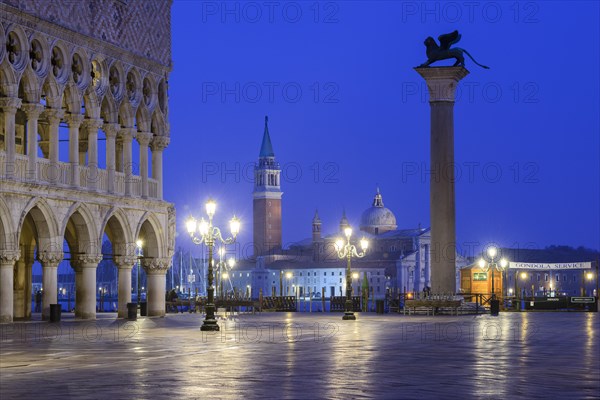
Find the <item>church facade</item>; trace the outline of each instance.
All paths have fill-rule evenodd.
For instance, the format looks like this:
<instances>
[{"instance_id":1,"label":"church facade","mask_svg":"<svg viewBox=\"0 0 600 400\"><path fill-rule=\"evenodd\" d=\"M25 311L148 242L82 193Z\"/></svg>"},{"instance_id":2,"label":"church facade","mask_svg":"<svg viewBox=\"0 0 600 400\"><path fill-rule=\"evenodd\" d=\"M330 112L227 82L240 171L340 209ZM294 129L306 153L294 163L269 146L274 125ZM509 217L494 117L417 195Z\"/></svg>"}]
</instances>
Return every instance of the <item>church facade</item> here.
<instances>
[{"instance_id":1,"label":"church facade","mask_svg":"<svg viewBox=\"0 0 600 400\"><path fill-rule=\"evenodd\" d=\"M31 318L32 265L39 262L42 268L42 316L48 318L51 304L57 304L57 266L67 262L75 271L76 288L75 316L92 320L96 315L96 268L103 258L102 239L108 236L113 250L109 256L118 268L118 313L121 318L127 315L126 303L131 302L131 278L133 265L141 261L147 275L148 315L164 315L165 274L170 265L174 247L175 213L173 205L163 200L163 152L170 140L167 83L171 67L170 1L154 0L123 2L104 0L89 0L84 3L65 0L3 0L0 7L0 322ZM135 247L141 239L141 250ZM135 163L134 152L140 154Z\"/></svg>"},{"instance_id":2,"label":"church facade","mask_svg":"<svg viewBox=\"0 0 600 400\"><path fill-rule=\"evenodd\" d=\"M292 244L285 249L281 247L281 234L282 194L279 177L281 172L275 156L266 118L259 158L255 168L253 201L254 215L253 223L255 259L241 260L229 274L230 287L256 298L261 294L266 295L280 294L305 298L343 296L346 292L346 262L338 257L335 245L336 240L344 237L344 229L350 225L343 211L338 231L325 234L321 231L322 219L316 211L313 220L307 222L307 230L312 232L311 237ZM362 236L369 240L369 249L364 258L352 259L352 287L354 295L360 293L367 286L372 299L384 298L388 292L420 292L430 285L431 272L430 267L432 254L430 229L419 227L399 230L394 213L384 205L382 193L377 189L371 204L361 215L359 227L354 227L353 237L358 240ZM467 264L466 259L457 254L456 271L456 287L459 288L459 269Z\"/></svg>"}]
</instances>

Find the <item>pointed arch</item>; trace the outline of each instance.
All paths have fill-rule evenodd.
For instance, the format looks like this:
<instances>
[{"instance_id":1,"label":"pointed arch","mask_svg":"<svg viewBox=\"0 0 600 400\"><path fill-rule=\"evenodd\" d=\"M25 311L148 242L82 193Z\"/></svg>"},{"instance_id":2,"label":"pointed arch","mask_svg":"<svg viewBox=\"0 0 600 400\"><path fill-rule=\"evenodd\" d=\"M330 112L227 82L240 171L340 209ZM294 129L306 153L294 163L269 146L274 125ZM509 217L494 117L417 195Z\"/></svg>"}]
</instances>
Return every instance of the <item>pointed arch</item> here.
<instances>
[{"instance_id":1,"label":"pointed arch","mask_svg":"<svg viewBox=\"0 0 600 400\"><path fill-rule=\"evenodd\" d=\"M45 98L47 107L59 109L63 106L63 85L59 84L54 76L50 73L46 77L42 86L42 94Z\"/></svg>"},{"instance_id":2,"label":"pointed arch","mask_svg":"<svg viewBox=\"0 0 600 400\"><path fill-rule=\"evenodd\" d=\"M15 231L13 225L12 214L4 199L0 196L0 248L5 249L13 249L17 247L17 237L15 237Z\"/></svg>"},{"instance_id":3,"label":"pointed arch","mask_svg":"<svg viewBox=\"0 0 600 400\"><path fill-rule=\"evenodd\" d=\"M100 227L99 236L100 238L106 232L113 247L113 253L116 255L135 255L135 241L133 238L126 213L121 209L116 207L112 207L105 216Z\"/></svg>"},{"instance_id":4,"label":"pointed arch","mask_svg":"<svg viewBox=\"0 0 600 400\"><path fill-rule=\"evenodd\" d=\"M153 115L152 114L151 128L151 132L156 136L167 136L168 132L167 132L164 119L162 113L157 109L155 109Z\"/></svg>"},{"instance_id":5,"label":"pointed arch","mask_svg":"<svg viewBox=\"0 0 600 400\"><path fill-rule=\"evenodd\" d=\"M62 244L57 241L58 224L55 216L48 204L43 198L35 197L30 199L22 211L19 220L17 237L21 237L24 221L27 216L31 214L37 233L37 237L39 241L38 248L43 251L62 251Z\"/></svg>"},{"instance_id":6,"label":"pointed arch","mask_svg":"<svg viewBox=\"0 0 600 400\"><path fill-rule=\"evenodd\" d=\"M113 99L109 96L104 96L101 106L100 111L100 116L104 121L106 123L118 123L118 112L117 107Z\"/></svg>"},{"instance_id":7,"label":"pointed arch","mask_svg":"<svg viewBox=\"0 0 600 400\"><path fill-rule=\"evenodd\" d=\"M65 86L63 94L63 105L70 114L81 114L82 103L83 101L79 89L72 81Z\"/></svg>"},{"instance_id":8,"label":"pointed arch","mask_svg":"<svg viewBox=\"0 0 600 400\"><path fill-rule=\"evenodd\" d=\"M93 254L97 254L101 253L101 239L98 235L98 230L93 215L85 203L77 202L71 206L62 222L60 230L61 236L67 239L70 247L80 253Z\"/></svg>"},{"instance_id":9,"label":"pointed arch","mask_svg":"<svg viewBox=\"0 0 600 400\"><path fill-rule=\"evenodd\" d=\"M100 100L95 90L91 89L84 94L83 99L84 104L85 108L85 115L89 118L98 119L100 116Z\"/></svg>"},{"instance_id":10,"label":"pointed arch","mask_svg":"<svg viewBox=\"0 0 600 400\"><path fill-rule=\"evenodd\" d=\"M131 105L127 102L123 101L119 109L118 122L121 126L130 128L134 127L135 121L134 117L135 115L134 111Z\"/></svg>"},{"instance_id":11,"label":"pointed arch","mask_svg":"<svg viewBox=\"0 0 600 400\"><path fill-rule=\"evenodd\" d=\"M38 76L28 67L24 72L20 79L19 86L19 96L24 102L37 104L40 103L41 95L41 86L38 80Z\"/></svg>"},{"instance_id":12,"label":"pointed arch","mask_svg":"<svg viewBox=\"0 0 600 400\"><path fill-rule=\"evenodd\" d=\"M138 131L143 132L149 132L151 127L151 121L149 113L145 106L139 106L136 115L136 126Z\"/></svg>"},{"instance_id":13,"label":"pointed arch","mask_svg":"<svg viewBox=\"0 0 600 400\"><path fill-rule=\"evenodd\" d=\"M18 81L16 75L14 71L10 65L6 57L0 66L0 97L18 97Z\"/></svg>"},{"instance_id":14,"label":"pointed arch","mask_svg":"<svg viewBox=\"0 0 600 400\"><path fill-rule=\"evenodd\" d=\"M135 238L140 238L143 242L144 256L147 257L158 258L166 256L166 252L164 247L165 243L164 236L165 238L165 233L159 220L156 215L150 212L146 212L140 220L136 230Z\"/></svg>"}]
</instances>

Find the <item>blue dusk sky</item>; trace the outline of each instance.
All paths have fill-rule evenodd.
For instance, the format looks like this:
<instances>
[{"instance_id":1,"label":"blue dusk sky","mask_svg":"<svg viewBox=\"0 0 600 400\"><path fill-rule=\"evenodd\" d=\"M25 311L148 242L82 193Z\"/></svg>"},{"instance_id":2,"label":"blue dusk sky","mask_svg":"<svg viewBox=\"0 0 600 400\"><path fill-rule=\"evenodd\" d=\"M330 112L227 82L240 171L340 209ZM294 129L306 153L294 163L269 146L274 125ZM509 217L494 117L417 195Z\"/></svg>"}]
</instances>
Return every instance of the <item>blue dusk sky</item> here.
<instances>
[{"instance_id":1,"label":"blue dusk sky","mask_svg":"<svg viewBox=\"0 0 600 400\"><path fill-rule=\"evenodd\" d=\"M600 126L599 37L600 6L598 2L423 2L419 1L267 2L208 2L175 0L172 11L173 70L169 80L171 143L165 153L165 198L176 205L179 237L176 246L192 248L183 223L188 215L200 216L207 197L218 200L216 223L224 225L234 212L242 219L241 244L252 242L252 171L259 152L266 114L276 157L282 167L283 245L310 237L313 212L318 209L325 233L335 233L344 207L351 224L358 227L361 213L371 205L377 185L381 190L385 206L394 211L399 228L429 227L429 181L430 109L424 80L412 69L426 60L424 38L459 30L463 38L456 46L467 49L487 70L465 61L470 73L461 83L455 107L456 214L457 243L469 256L491 242L504 246L540 248L555 244L600 248Z\"/></svg>"}]
</instances>

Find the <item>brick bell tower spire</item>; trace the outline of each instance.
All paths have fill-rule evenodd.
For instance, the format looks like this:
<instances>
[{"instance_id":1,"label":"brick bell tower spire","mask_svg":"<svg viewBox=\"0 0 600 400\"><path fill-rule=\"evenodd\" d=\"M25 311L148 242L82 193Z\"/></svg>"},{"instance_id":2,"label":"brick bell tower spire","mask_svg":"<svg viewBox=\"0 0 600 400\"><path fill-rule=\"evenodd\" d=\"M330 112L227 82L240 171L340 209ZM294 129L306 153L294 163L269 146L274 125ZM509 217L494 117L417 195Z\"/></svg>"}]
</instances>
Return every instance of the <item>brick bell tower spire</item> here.
<instances>
[{"instance_id":1,"label":"brick bell tower spire","mask_svg":"<svg viewBox=\"0 0 600 400\"><path fill-rule=\"evenodd\" d=\"M262 143L257 164L254 169L253 212L253 229L254 251L255 256L268 255L282 248L281 209L281 198L283 193L280 188L280 176L281 170L279 164L275 161L275 157L268 128L268 116L265 116L265 123Z\"/></svg>"}]
</instances>

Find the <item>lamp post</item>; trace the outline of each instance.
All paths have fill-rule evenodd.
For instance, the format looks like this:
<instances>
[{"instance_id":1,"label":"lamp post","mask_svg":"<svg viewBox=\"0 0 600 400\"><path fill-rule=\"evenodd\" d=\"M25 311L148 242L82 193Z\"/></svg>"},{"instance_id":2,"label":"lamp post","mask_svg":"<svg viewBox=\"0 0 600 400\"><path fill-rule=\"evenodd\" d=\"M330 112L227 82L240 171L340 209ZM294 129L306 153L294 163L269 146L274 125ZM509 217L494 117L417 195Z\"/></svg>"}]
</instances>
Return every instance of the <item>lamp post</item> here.
<instances>
[{"instance_id":1,"label":"lamp post","mask_svg":"<svg viewBox=\"0 0 600 400\"><path fill-rule=\"evenodd\" d=\"M592 281L594 276L592 272L587 272L586 274L586 278L588 282L588 285ZM584 284L584 296L587 296L587 289L586 287L587 285Z\"/></svg>"},{"instance_id":2,"label":"lamp post","mask_svg":"<svg viewBox=\"0 0 600 400\"><path fill-rule=\"evenodd\" d=\"M289 296L289 288L290 280L292 276L292 273L290 272L286 272L285 277L286 275L286 295Z\"/></svg>"},{"instance_id":3,"label":"lamp post","mask_svg":"<svg viewBox=\"0 0 600 400\"><path fill-rule=\"evenodd\" d=\"M213 200L209 200L205 206L208 217L208 222L202 218L199 222L193 217L189 218L186 224L188 232L194 244L199 245L203 243L208 247L208 256L207 291L208 296L206 307L206 316L200 331L219 331L219 327L216 321L214 313L215 309L214 298L214 289L213 282L214 278L213 269L213 250L214 246L217 241L223 244L230 244L234 242L240 229L240 221L234 216L230 221L230 228L232 236L226 239L223 238L220 229L213 225L212 221L216 210L216 204Z\"/></svg>"},{"instance_id":4,"label":"lamp post","mask_svg":"<svg viewBox=\"0 0 600 400\"><path fill-rule=\"evenodd\" d=\"M354 284L355 286L355 282L358 283L359 274L357 272L353 272L352 274L353 290L355 289ZM356 288L357 293L358 292L358 288Z\"/></svg>"},{"instance_id":5,"label":"lamp post","mask_svg":"<svg viewBox=\"0 0 600 400\"><path fill-rule=\"evenodd\" d=\"M492 289L492 294L490 311L491 315L498 315L499 311L499 302L496 298L494 283L494 270L503 271L509 263L504 258L500 260L499 266L495 261L495 257L497 256L497 251L496 247L490 246L487 250L487 254L490 260L489 264L485 259L481 258L478 263L479 267L486 272L490 269L492 276L491 282L492 284L491 291Z\"/></svg>"},{"instance_id":6,"label":"lamp post","mask_svg":"<svg viewBox=\"0 0 600 400\"><path fill-rule=\"evenodd\" d=\"M137 276L136 280L137 284L137 291L136 296L137 308L141 307L140 306L140 269L141 265L142 251L143 242L140 238L136 242L136 249L137 265L136 270Z\"/></svg>"},{"instance_id":7,"label":"lamp post","mask_svg":"<svg viewBox=\"0 0 600 400\"><path fill-rule=\"evenodd\" d=\"M347 258L346 283L346 292L345 313L342 319L345 320L355 320L356 318L353 312L352 299L352 284L351 261L352 257L360 258L364 257L368 246L368 242L364 237L360 241L361 251L359 254L356 247L349 242L352 234L352 230L349 226L343 230L346 237L346 243L342 238L335 241L335 246L339 259Z\"/></svg>"},{"instance_id":8,"label":"lamp post","mask_svg":"<svg viewBox=\"0 0 600 400\"><path fill-rule=\"evenodd\" d=\"M519 291L520 297L520 306L519 310L522 311L525 309L525 294L520 292ZM523 281L524 281L523 286L523 290L525 290L525 281L527 277L527 273L525 272L521 272L520 276ZM532 292L532 297L533 295L533 290Z\"/></svg>"}]
</instances>

